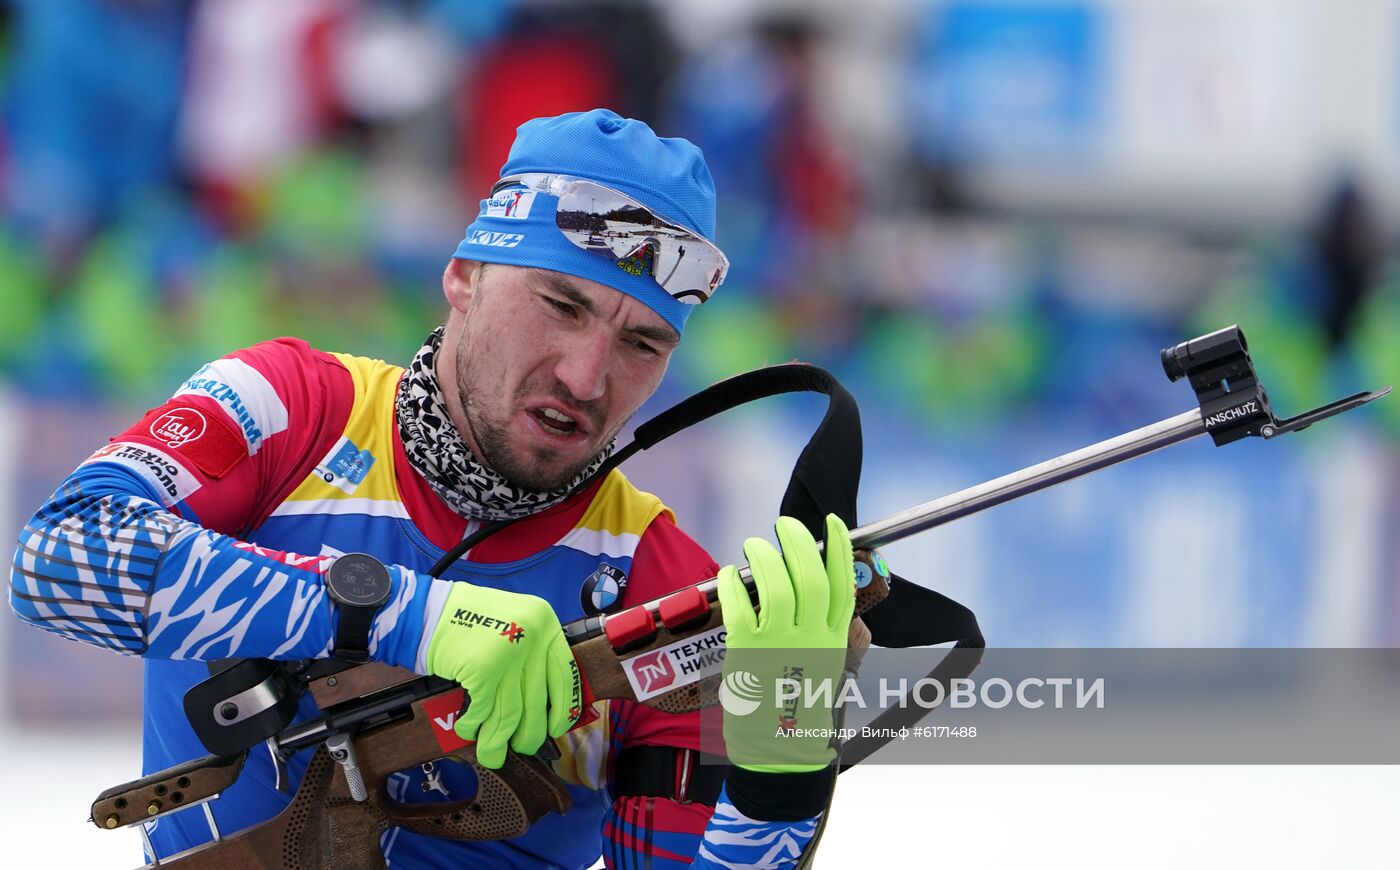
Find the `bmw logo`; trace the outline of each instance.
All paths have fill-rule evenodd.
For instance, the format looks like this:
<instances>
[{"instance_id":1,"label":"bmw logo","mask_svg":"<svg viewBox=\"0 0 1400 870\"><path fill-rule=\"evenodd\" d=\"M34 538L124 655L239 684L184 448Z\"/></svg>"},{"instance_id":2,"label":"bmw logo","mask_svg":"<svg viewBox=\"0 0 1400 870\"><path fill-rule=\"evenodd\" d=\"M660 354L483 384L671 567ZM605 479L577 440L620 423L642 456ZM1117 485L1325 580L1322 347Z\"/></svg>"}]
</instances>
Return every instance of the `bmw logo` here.
<instances>
[{"instance_id":1,"label":"bmw logo","mask_svg":"<svg viewBox=\"0 0 1400 870\"><path fill-rule=\"evenodd\" d=\"M595 571L585 580L580 589L580 602L584 611L591 615L601 614L615 607L620 601L628 581L626 573L611 564L601 563Z\"/></svg>"}]
</instances>

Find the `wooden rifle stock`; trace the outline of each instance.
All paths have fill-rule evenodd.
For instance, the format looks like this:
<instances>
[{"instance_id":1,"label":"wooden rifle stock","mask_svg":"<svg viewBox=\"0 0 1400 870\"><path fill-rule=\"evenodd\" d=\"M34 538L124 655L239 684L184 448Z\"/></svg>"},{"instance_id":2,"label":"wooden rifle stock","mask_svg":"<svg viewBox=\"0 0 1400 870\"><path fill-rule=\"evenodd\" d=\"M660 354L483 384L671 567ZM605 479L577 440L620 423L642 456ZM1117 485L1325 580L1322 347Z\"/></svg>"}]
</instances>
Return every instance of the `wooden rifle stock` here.
<instances>
[{"instance_id":1,"label":"wooden rifle stock","mask_svg":"<svg viewBox=\"0 0 1400 870\"><path fill-rule=\"evenodd\" d=\"M162 861L160 867L239 868L285 868L366 870L385 867L379 844L381 835L392 826L450 840L502 839L521 835L546 812L567 812L572 802L562 783L539 758L509 754L500 771L478 765L472 744L447 754L438 743L423 699L412 703L405 717L361 732L352 739L355 762L366 788L364 800L354 800L345 767L334 760L325 745L317 747L291 803L272 819L224 839L214 841ZM385 783L392 773L446 757L470 763L478 776L478 790L473 799L448 803L404 804L390 797ZM147 809L134 798L150 789L161 774L104 792L93 808L94 820L109 818L117 801L143 815Z\"/></svg>"}]
</instances>

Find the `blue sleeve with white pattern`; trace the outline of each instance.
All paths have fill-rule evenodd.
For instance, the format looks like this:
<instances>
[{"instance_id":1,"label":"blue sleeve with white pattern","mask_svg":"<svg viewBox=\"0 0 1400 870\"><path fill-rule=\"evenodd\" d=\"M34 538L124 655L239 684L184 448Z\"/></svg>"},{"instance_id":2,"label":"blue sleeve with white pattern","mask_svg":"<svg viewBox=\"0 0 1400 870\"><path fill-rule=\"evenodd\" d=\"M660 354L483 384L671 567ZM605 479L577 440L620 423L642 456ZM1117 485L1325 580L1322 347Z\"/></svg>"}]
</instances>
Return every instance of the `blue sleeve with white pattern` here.
<instances>
[{"instance_id":1,"label":"blue sleeve with white pattern","mask_svg":"<svg viewBox=\"0 0 1400 870\"><path fill-rule=\"evenodd\" d=\"M691 866L695 868L761 868L765 870L795 867L815 836L822 814L798 821L764 821L751 818L736 808L729 798L727 785L722 791L698 849L696 858Z\"/></svg>"},{"instance_id":2,"label":"blue sleeve with white pattern","mask_svg":"<svg viewBox=\"0 0 1400 870\"><path fill-rule=\"evenodd\" d=\"M163 507L145 481L123 465L91 461L74 472L22 529L10 574L10 606L22 620L65 637L123 653L170 659L212 660L233 657L298 659L328 656L334 634L334 612L322 582L329 558L300 556L255 547L185 520ZM438 583L407 569L392 565L393 595L375 620L370 653L380 660L412 669L418 662L425 618Z\"/></svg>"}]
</instances>

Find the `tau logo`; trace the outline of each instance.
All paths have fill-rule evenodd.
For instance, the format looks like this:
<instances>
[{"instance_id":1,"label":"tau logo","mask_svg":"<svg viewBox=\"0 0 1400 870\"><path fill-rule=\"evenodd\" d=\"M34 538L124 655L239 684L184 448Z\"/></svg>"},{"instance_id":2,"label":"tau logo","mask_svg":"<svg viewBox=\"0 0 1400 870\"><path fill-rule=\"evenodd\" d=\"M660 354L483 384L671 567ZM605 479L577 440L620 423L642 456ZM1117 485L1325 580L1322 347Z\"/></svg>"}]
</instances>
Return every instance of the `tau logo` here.
<instances>
[{"instance_id":1,"label":"tau logo","mask_svg":"<svg viewBox=\"0 0 1400 870\"><path fill-rule=\"evenodd\" d=\"M520 234L481 230L475 230L471 235L468 241L472 244L505 248L513 248L519 245L525 237Z\"/></svg>"},{"instance_id":2,"label":"tau logo","mask_svg":"<svg viewBox=\"0 0 1400 870\"><path fill-rule=\"evenodd\" d=\"M626 589L628 581L627 574L617 567L607 563L601 563L595 571L585 580L580 589L580 602L585 612L591 615L598 615L616 606L621 600L622 592Z\"/></svg>"},{"instance_id":3,"label":"tau logo","mask_svg":"<svg viewBox=\"0 0 1400 870\"><path fill-rule=\"evenodd\" d=\"M165 414L153 421L149 428L151 435L171 448L176 448L198 439L204 434L207 427L207 421L201 412L193 408L178 408Z\"/></svg>"}]
</instances>

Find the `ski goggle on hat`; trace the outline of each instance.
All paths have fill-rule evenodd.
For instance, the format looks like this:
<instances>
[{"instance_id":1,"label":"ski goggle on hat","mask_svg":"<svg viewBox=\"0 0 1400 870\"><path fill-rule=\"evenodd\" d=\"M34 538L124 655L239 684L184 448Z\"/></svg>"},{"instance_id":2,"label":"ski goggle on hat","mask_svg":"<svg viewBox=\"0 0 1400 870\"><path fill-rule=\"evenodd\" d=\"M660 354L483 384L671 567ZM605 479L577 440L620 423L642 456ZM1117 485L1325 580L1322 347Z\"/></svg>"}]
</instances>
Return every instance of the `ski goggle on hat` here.
<instances>
[{"instance_id":1,"label":"ski goggle on hat","mask_svg":"<svg viewBox=\"0 0 1400 870\"><path fill-rule=\"evenodd\" d=\"M707 239L661 215L628 194L589 180L558 174L526 173L500 179L493 187L487 210L501 210L501 217L510 217L512 212L532 208L534 195L541 192L557 199L553 220L560 233L579 250L608 261L631 276L651 278L674 300L693 306L707 301L724 279L730 264L721 250Z\"/></svg>"}]
</instances>

